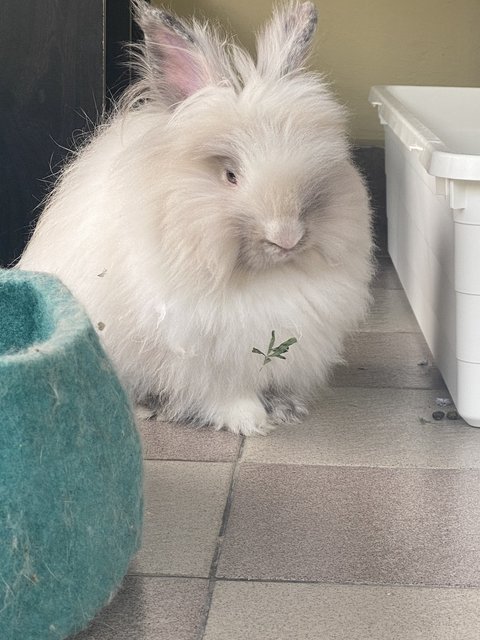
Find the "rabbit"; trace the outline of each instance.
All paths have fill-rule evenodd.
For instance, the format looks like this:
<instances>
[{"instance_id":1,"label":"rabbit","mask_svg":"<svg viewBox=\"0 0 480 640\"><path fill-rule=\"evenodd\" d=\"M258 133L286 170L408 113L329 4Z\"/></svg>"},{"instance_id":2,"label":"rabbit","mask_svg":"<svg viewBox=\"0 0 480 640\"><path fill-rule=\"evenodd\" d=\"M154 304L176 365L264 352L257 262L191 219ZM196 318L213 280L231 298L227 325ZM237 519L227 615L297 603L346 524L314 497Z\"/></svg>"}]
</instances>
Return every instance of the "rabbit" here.
<instances>
[{"instance_id":1,"label":"rabbit","mask_svg":"<svg viewBox=\"0 0 480 640\"><path fill-rule=\"evenodd\" d=\"M82 302L133 401L157 406L164 421L188 421L245 435L266 434L279 424L304 420L315 391L327 384L333 365L343 360L343 342L365 317L370 301L369 283L372 275L371 209L364 180L353 165L346 130L346 110L335 99L324 77L306 69L317 21L316 7L310 2L290 2L274 9L272 18L256 38L257 60L207 22L187 21L139 0L133 0L134 15L145 37L135 56L138 79L122 98L113 113L76 152L61 173L17 268L55 273ZM278 343L296 337L288 353L267 363L253 349L266 348L273 330Z\"/></svg>"}]
</instances>

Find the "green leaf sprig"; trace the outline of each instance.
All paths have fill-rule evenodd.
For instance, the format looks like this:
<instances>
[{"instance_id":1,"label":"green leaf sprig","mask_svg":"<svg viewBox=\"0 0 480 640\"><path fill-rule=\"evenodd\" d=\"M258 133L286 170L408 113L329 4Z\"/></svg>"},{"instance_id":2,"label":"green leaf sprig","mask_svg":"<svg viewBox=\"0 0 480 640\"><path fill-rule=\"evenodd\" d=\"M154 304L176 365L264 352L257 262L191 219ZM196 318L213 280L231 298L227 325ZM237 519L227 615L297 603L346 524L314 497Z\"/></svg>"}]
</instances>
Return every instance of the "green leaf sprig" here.
<instances>
[{"instance_id":1,"label":"green leaf sprig","mask_svg":"<svg viewBox=\"0 0 480 640\"><path fill-rule=\"evenodd\" d=\"M275 331L272 331L271 336L270 342L266 354L258 349L254 347L251 352L264 356L263 366L271 362L272 358L278 358L284 360L287 358L282 354L286 354L291 346L297 342L297 339L294 337L290 338L282 343L275 347L274 348L275 338Z\"/></svg>"}]
</instances>

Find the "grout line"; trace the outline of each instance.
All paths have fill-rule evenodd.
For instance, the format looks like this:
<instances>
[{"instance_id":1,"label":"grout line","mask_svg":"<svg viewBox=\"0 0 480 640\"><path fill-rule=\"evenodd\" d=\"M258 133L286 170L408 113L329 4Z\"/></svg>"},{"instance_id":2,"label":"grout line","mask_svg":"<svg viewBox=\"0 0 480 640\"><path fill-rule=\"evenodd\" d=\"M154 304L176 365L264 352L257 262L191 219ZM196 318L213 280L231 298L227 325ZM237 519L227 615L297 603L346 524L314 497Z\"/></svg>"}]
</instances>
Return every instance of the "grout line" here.
<instances>
[{"instance_id":1,"label":"grout line","mask_svg":"<svg viewBox=\"0 0 480 640\"><path fill-rule=\"evenodd\" d=\"M448 388L440 389L436 387L418 386L419 387L411 386L396 386L376 385L366 386L350 385L340 384L336 385L333 381L330 385L330 389L362 389L367 391L377 389L382 390L386 390L393 391L391 390L406 391L428 391L440 393L441 392L445 394L447 391L449 396Z\"/></svg>"},{"instance_id":2,"label":"grout line","mask_svg":"<svg viewBox=\"0 0 480 640\"><path fill-rule=\"evenodd\" d=\"M196 640L202 640L205 636L208 619L212 602L214 589L216 580L216 573L225 534L233 501L233 494L240 470L241 461L245 442L245 436L242 436L236 459L233 466L231 480L219 531L216 545L211 564L208 579L209 580L207 596L199 626L199 631Z\"/></svg>"},{"instance_id":3,"label":"grout line","mask_svg":"<svg viewBox=\"0 0 480 640\"><path fill-rule=\"evenodd\" d=\"M356 389L368 391L374 389L380 389L397 390L401 391L405 390L420 391L428 391L432 393L445 393L445 391L448 391L447 387L425 387L427 388L411 387L406 386L404 387L395 387L373 386L352 385L344 386L334 386L330 385L330 387L327 387L327 391L330 389ZM323 396L319 395L317 399L321 400ZM312 411L309 415L313 415ZM325 397L329 397L327 394Z\"/></svg>"},{"instance_id":4,"label":"grout line","mask_svg":"<svg viewBox=\"0 0 480 640\"><path fill-rule=\"evenodd\" d=\"M446 466L442 467L424 466L396 466L378 465L356 464L340 464L326 463L304 462L281 462L276 461L272 462L261 460L254 460L248 459L241 462L247 466L273 466L296 467L313 467L325 469L342 469L346 472L354 469L377 470L375 469L397 471L440 471L438 472L449 471L472 472L480 473L480 466L464 467L454 467Z\"/></svg>"},{"instance_id":5,"label":"grout line","mask_svg":"<svg viewBox=\"0 0 480 640\"><path fill-rule=\"evenodd\" d=\"M217 459L211 460L212 459L178 458L168 458L161 457L157 458L149 457L144 457L143 460L150 462L164 462L197 463L220 464L228 464L233 465L236 463L236 459L234 458L222 460ZM182 428L181 423L178 427Z\"/></svg>"},{"instance_id":6,"label":"grout line","mask_svg":"<svg viewBox=\"0 0 480 640\"><path fill-rule=\"evenodd\" d=\"M305 585L328 586L365 587L390 588L419 589L458 589L480 591L480 585L448 584L411 583L389 582L359 582L337 581L334 579L329 580L325 578L317 580L307 580L280 578L258 578L236 577L215 577L215 583L226 583L230 582L239 583L251 583L286 584ZM177 575L167 574L127 574L126 578L138 578L170 580L199 580L204 582L209 579L205 576L187 575L181 574ZM203 626L202 629L202 634L199 639L203 637Z\"/></svg>"},{"instance_id":7,"label":"grout line","mask_svg":"<svg viewBox=\"0 0 480 640\"><path fill-rule=\"evenodd\" d=\"M284 584L330 586L363 587L390 588L419 589L459 589L480 591L480 586L476 585L458 585L452 584L445 585L422 583L423 584L413 583L395 583L383 582L379 583L373 582L358 582L338 581L325 579L317 581L292 579L264 578L246 578L224 577L217 577L217 582L261 583L276 584Z\"/></svg>"},{"instance_id":8,"label":"grout line","mask_svg":"<svg viewBox=\"0 0 480 640\"><path fill-rule=\"evenodd\" d=\"M170 579L193 580L199 580L205 582L209 580L208 576L204 576L191 574L185 574L177 573L179 574L156 573L129 572L125 576L127 577L151 579Z\"/></svg>"},{"instance_id":9,"label":"grout line","mask_svg":"<svg viewBox=\"0 0 480 640\"><path fill-rule=\"evenodd\" d=\"M397 330L393 329L389 330L388 329L382 330L378 328L375 328L371 330L365 330L353 331L350 335L354 336L357 334L371 334L394 335L417 335L423 336L423 332L419 329L414 331L405 331Z\"/></svg>"}]
</instances>

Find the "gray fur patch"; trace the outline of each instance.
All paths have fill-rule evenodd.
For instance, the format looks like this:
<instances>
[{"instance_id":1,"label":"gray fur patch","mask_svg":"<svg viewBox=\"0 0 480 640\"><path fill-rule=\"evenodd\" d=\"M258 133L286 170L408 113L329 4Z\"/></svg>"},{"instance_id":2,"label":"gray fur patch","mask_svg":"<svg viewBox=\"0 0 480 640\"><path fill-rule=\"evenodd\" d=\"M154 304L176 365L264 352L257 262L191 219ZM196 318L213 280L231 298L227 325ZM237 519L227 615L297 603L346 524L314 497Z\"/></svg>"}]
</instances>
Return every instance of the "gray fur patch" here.
<instances>
[{"instance_id":1,"label":"gray fur patch","mask_svg":"<svg viewBox=\"0 0 480 640\"><path fill-rule=\"evenodd\" d=\"M178 35L186 40L192 44L195 43L194 39L190 33L180 21L174 16L163 10L158 10L158 16L165 26L166 26L173 31Z\"/></svg>"},{"instance_id":2,"label":"gray fur patch","mask_svg":"<svg viewBox=\"0 0 480 640\"><path fill-rule=\"evenodd\" d=\"M285 24L285 32L289 35L299 22L304 22L304 26L299 32L297 37L293 43L290 52L288 56L286 65L287 69L295 68L301 65L305 56L316 29L318 17L315 5L310 2L305 2L300 7L303 20L300 19L299 15L288 15Z\"/></svg>"}]
</instances>

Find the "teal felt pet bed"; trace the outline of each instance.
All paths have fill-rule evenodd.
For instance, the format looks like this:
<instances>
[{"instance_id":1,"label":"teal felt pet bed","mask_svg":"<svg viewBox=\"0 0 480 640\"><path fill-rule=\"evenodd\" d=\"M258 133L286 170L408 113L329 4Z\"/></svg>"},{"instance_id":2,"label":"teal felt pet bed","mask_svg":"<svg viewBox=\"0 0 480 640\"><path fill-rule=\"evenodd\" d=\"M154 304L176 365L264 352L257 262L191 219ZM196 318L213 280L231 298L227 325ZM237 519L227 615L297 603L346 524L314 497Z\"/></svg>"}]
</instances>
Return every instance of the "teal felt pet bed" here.
<instances>
[{"instance_id":1,"label":"teal felt pet bed","mask_svg":"<svg viewBox=\"0 0 480 640\"><path fill-rule=\"evenodd\" d=\"M120 585L132 556L139 546L142 514L142 473L141 446L127 398L87 316L66 288L53 276L0 269L0 639L5 640L40 640L64 638L85 627L89 621L112 597Z\"/></svg>"}]
</instances>

